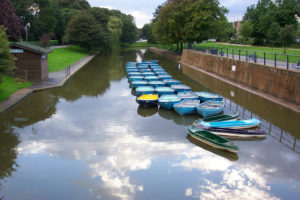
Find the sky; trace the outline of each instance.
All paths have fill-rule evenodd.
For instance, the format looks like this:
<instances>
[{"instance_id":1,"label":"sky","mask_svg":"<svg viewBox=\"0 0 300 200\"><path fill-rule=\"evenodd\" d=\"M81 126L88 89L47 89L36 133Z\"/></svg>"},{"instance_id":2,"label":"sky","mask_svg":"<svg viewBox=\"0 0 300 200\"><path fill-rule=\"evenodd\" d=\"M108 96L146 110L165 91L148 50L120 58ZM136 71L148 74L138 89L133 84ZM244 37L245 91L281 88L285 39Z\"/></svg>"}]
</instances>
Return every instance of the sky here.
<instances>
[{"instance_id":1,"label":"sky","mask_svg":"<svg viewBox=\"0 0 300 200\"><path fill-rule=\"evenodd\" d=\"M160 5L167 0L87 0L92 7L104 7L110 9L115 9L127 14L130 14L135 17L135 21L138 28L142 28L144 24L149 23L152 18L152 14L153 14L158 5ZM258 0L219 0L220 4L227 8L229 11L227 17L230 22L241 20L245 12L247 7L253 4L257 4Z\"/></svg>"}]
</instances>

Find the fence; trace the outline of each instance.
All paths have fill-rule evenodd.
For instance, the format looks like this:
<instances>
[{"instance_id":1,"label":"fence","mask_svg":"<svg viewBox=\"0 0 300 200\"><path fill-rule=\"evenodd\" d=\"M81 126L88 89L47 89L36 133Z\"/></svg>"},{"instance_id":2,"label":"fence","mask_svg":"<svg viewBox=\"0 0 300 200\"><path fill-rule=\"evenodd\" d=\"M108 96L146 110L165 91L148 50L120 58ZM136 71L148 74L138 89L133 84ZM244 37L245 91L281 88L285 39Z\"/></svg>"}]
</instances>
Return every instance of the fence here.
<instances>
[{"instance_id":1,"label":"fence","mask_svg":"<svg viewBox=\"0 0 300 200\"><path fill-rule=\"evenodd\" d=\"M263 119L259 116L255 114L241 106L229 99L225 98L225 108L232 111L241 113L240 117L243 119L251 118L254 117L261 120L261 123L260 128L265 131L268 135L279 141L282 145L283 144L293 151L300 154L300 144L299 139L293 136L289 133L281 129L275 125Z\"/></svg>"},{"instance_id":2,"label":"fence","mask_svg":"<svg viewBox=\"0 0 300 200\"><path fill-rule=\"evenodd\" d=\"M65 76L71 75L70 74L70 66L67 66L65 69Z\"/></svg>"},{"instance_id":3,"label":"fence","mask_svg":"<svg viewBox=\"0 0 300 200\"><path fill-rule=\"evenodd\" d=\"M300 70L300 56L296 55L283 54L259 51L247 50L239 49L227 48L223 48L204 46L197 44L192 44L191 47L194 50L200 51L204 53L216 55L221 56L238 60L241 60L249 62L257 63L270 66L285 68L289 70L291 69L294 70Z\"/></svg>"}]
</instances>

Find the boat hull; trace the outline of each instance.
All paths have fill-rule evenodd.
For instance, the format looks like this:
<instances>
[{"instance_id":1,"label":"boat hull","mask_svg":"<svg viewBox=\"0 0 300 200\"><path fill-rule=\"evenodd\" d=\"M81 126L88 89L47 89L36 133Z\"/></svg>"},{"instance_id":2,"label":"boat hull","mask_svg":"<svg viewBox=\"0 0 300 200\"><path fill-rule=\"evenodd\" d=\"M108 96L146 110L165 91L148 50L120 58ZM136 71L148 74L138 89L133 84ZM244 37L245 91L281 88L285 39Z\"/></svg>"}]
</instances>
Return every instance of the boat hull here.
<instances>
[{"instance_id":1,"label":"boat hull","mask_svg":"<svg viewBox=\"0 0 300 200\"><path fill-rule=\"evenodd\" d=\"M239 149L238 147L234 145L234 143L220 136L214 134L208 131L198 129L192 126L189 126L187 129L190 136L196 140L204 143L212 147L222 150L234 153L237 153Z\"/></svg>"},{"instance_id":2,"label":"boat hull","mask_svg":"<svg viewBox=\"0 0 300 200\"><path fill-rule=\"evenodd\" d=\"M222 101L207 101L205 102L201 104L200 103L198 107L197 105L197 110L198 114L199 114L204 117L208 117L216 115L222 112L224 108L224 102ZM210 105L210 103L217 105L214 107L215 106L210 107L206 105Z\"/></svg>"},{"instance_id":3,"label":"boat hull","mask_svg":"<svg viewBox=\"0 0 300 200\"><path fill-rule=\"evenodd\" d=\"M158 101L156 100L137 100L139 99L136 100L138 104L144 107L152 107L156 106Z\"/></svg>"},{"instance_id":4,"label":"boat hull","mask_svg":"<svg viewBox=\"0 0 300 200\"><path fill-rule=\"evenodd\" d=\"M201 138L196 136L196 135L189 133L190 136L194 139L201 142L206 144L210 146L218 149L227 151L232 153L236 153L239 151L237 150L230 150L226 148L223 148L208 142L205 140L201 139Z\"/></svg>"},{"instance_id":5,"label":"boat hull","mask_svg":"<svg viewBox=\"0 0 300 200\"><path fill-rule=\"evenodd\" d=\"M222 128L204 127L200 125L194 125L194 126L199 128L200 129L206 130L211 132L217 135L230 139L240 139L238 140L247 139L265 139L266 137L265 131L257 129L258 130L252 130L238 129Z\"/></svg>"},{"instance_id":6,"label":"boat hull","mask_svg":"<svg viewBox=\"0 0 300 200\"><path fill-rule=\"evenodd\" d=\"M149 107L156 106L158 101L158 95L156 94L146 94L142 95L136 98L137 103L144 107Z\"/></svg>"},{"instance_id":7,"label":"boat hull","mask_svg":"<svg viewBox=\"0 0 300 200\"><path fill-rule=\"evenodd\" d=\"M251 119L245 120L227 121L211 122L207 122L201 121L200 124L201 125L205 127L225 128L238 129L245 129L258 127L260 124L261 123L260 120L253 118Z\"/></svg>"},{"instance_id":8,"label":"boat hull","mask_svg":"<svg viewBox=\"0 0 300 200\"><path fill-rule=\"evenodd\" d=\"M179 102L179 101L175 102L158 102L160 106L161 106L166 109L171 110L173 109L173 105Z\"/></svg>"},{"instance_id":9,"label":"boat hull","mask_svg":"<svg viewBox=\"0 0 300 200\"><path fill-rule=\"evenodd\" d=\"M206 117L202 119L198 120L195 121L194 124L200 123L200 121L210 122L223 121L234 121L239 119L240 115L239 113L234 113L236 114L222 114L209 117Z\"/></svg>"},{"instance_id":10,"label":"boat hull","mask_svg":"<svg viewBox=\"0 0 300 200\"><path fill-rule=\"evenodd\" d=\"M173 109L180 115L192 114L196 113L196 107L177 107L175 103L173 106Z\"/></svg>"}]
</instances>

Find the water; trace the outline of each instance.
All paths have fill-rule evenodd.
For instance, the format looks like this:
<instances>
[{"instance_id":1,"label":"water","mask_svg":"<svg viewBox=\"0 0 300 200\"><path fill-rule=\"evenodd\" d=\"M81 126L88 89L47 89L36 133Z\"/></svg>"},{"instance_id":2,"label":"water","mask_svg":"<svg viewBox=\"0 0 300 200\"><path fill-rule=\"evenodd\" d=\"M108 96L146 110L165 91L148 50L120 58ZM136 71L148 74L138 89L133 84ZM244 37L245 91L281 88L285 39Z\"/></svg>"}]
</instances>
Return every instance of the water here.
<instances>
[{"instance_id":1,"label":"water","mask_svg":"<svg viewBox=\"0 0 300 200\"><path fill-rule=\"evenodd\" d=\"M126 62L136 60L137 55L146 59L159 59L148 51L123 51L119 56L98 56L89 64L68 81L64 87L37 93L31 95L0 118L0 199L7 200L24 199L170 199L298 199L300 194L300 155L287 146L280 143L279 139L270 135L264 140L250 141L234 141L241 148L237 155L217 150L196 142L188 137L184 126L190 124L199 117L195 115L182 117L173 112L158 108L147 109L139 107L135 100L134 92L129 87L124 68ZM174 77L198 91L211 89L199 84L182 74L178 65L162 58L159 63ZM226 109L242 109L241 105L232 103L227 99ZM294 127L299 126L286 120L286 126ZM273 120L272 116L263 119L266 123ZM280 128L274 123L271 133ZM297 136L297 132L289 132L291 137ZM250 114L250 110L244 109L245 115Z\"/></svg>"}]
</instances>

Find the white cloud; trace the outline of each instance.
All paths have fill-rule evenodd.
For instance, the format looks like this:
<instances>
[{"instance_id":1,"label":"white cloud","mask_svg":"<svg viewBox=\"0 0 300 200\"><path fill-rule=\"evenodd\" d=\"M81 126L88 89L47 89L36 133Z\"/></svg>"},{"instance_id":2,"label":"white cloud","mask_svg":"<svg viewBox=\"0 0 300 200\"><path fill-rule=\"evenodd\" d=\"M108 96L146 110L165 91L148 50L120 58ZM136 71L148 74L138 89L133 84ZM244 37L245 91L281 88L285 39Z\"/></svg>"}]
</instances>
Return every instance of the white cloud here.
<instances>
[{"instance_id":1,"label":"white cloud","mask_svg":"<svg viewBox=\"0 0 300 200\"><path fill-rule=\"evenodd\" d=\"M142 28L144 24L148 23L150 22L152 18L152 14L148 14L140 11L133 11L128 13L131 14L133 16L134 16L136 24L136 25L138 28Z\"/></svg>"},{"instance_id":2,"label":"white cloud","mask_svg":"<svg viewBox=\"0 0 300 200\"><path fill-rule=\"evenodd\" d=\"M103 5L104 6L100 6L98 7L104 8L111 9L109 10L115 9L111 6Z\"/></svg>"}]
</instances>

